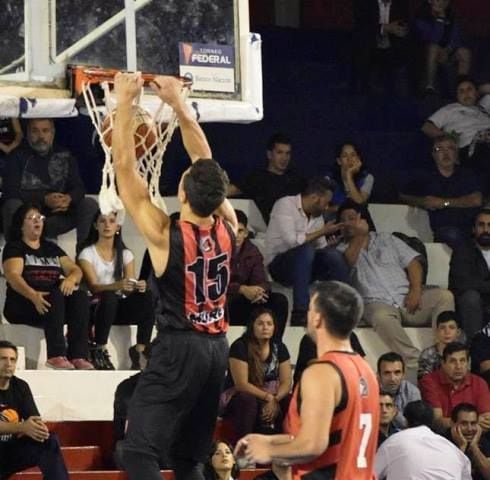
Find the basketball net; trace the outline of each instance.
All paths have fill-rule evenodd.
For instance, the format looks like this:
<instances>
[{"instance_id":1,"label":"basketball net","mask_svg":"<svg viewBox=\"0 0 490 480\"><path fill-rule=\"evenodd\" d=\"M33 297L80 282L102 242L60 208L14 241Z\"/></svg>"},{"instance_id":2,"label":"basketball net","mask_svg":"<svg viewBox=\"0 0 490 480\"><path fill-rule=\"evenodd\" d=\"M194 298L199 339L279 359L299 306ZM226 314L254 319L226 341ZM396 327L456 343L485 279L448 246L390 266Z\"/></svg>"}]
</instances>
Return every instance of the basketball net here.
<instances>
[{"instance_id":1,"label":"basketball net","mask_svg":"<svg viewBox=\"0 0 490 480\"><path fill-rule=\"evenodd\" d=\"M102 183L98 198L99 206L102 214L106 215L112 212L117 212L119 222L123 221L125 212L123 204L117 193L114 168L112 157L112 141L114 114L117 105L114 95L110 93L109 83L105 81L101 82L104 95L105 110L98 105L90 87L93 82L85 81L82 85L82 91L89 115L97 133L105 156L105 160L102 172ZM167 212L164 200L160 193L159 184L164 153L178 123L177 116L172 108L169 122L163 123L163 112L165 104L162 100L154 115L141 107L143 93L133 102L136 107L145 111L151 120L145 136L137 142L138 152L136 156L138 172L147 185L150 197L153 204L165 212ZM186 99L190 91L190 83L183 83L181 96ZM136 137L138 133L131 132ZM147 134L154 131L154 135Z\"/></svg>"}]
</instances>

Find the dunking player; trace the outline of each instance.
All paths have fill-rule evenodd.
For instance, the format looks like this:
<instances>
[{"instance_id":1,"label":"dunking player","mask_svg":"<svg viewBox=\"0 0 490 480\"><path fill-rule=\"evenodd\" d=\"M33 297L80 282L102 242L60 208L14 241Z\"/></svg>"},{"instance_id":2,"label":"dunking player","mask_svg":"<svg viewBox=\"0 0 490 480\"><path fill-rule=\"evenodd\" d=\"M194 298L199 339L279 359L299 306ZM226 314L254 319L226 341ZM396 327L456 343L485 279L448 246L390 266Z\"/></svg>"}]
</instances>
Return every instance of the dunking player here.
<instances>
[{"instance_id":1,"label":"dunking player","mask_svg":"<svg viewBox=\"0 0 490 480\"><path fill-rule=\"evenodd\" d=\"M179 185L178 196L181 203L180 220L173 221L163 212L152 204L145 184L136 171L135 145L131 130L132 102L140 92L143 82L138 74L118 74L115 79L117 106L113 135L113 154L118 190L122 201L146 241L160 292L163 310L148 367L143 371L129 408L127 436L123 448L123 462L131 480L160 480L159 464L171 465L178 480L203 479L200 466L209 452L217 414L219 397L227 363L228 348L226 338L225 301L230 272L230 262L237 222L233 209L225 197L227 183L225 174L213 159L204 133L192 116L180 95L182 84L173 77L157 77L152 88L177 114L185 148L193 164L183 175Z\"/></svg>"},{"instance_id":2,"label":"dunking player","mask_svg":"<svg viewBox=\"0 0 490 480\"><path fill-rule=\"evenodd\" d=\"M310 478L345 480L374 480L374 459L378 435L379 411L378 383L374 374L366 362L351 349L349 336L361 317L363 309L361 297L348 285L334 281L314 284L307 317L307 331L317 345L318 359L306 368L292 398L285 424L288 435L269 436L250 434L239 441L236 448L236 455L243 455L250 461L265 464L272 462L277 465L275 471L280 480L291 478L291 474L284 466L292 465L292 478L296 480Z\"/></svg>"}]
</instances>

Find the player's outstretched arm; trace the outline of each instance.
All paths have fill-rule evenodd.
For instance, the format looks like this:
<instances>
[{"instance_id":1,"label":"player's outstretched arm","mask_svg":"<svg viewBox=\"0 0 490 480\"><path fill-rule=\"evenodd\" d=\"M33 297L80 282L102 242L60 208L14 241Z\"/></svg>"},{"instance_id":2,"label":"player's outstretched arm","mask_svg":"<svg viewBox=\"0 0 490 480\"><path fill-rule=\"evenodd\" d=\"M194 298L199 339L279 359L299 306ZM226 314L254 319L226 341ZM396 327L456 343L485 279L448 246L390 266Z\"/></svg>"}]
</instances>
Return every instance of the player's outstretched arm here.
<instances>
[{"instance_id":1,"label":"player's outstretched arm","mask_svg":"<svg viewBox=\"0 0 490 480\"><path fill-rule=\"evenodd\" d=\"M152 204L146 184L137 172L136 165L135 143L132 133L133 101L140 93L143 86L143 80L140 74L118 73L115 78L115 90L117 101L117 107L114 121L112 150L114 167L119 195L125 207L140 231L152 245L161 244L164 227L169 224L169 217L162 211Z\"/></svg>"},{"instance_id":2,"label":"player's outstretched arm","mask_svg":"<svg viewBox=\"0 0 490 480\"><path fill-rule=\"evenodd\" d=\"M151 85L156 94L175 111L179 122L184 146L192 162L202 159L209 159L212 155L207 139L201 127L192 114L189 108L183 99L181 94L183 86L181 81L175 77L167 76L157 76Z\"/></svg>"}]
</instances>

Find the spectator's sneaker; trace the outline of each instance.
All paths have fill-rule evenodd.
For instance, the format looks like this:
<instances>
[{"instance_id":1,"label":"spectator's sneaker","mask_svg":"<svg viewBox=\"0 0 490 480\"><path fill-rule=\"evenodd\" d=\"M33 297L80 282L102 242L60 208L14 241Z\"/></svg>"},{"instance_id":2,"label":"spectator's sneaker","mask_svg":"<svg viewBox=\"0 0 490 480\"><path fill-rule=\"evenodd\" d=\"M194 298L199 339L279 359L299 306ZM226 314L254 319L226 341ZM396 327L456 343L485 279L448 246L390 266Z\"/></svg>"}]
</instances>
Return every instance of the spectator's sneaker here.
<instances>
[{"instance_id":1,"label":"spectator's sneaker","mask_svg":"<svg viewBox=\"0 0 490 480\"><path fill-rule=\"evenodd\" d=\"M74 370L75 368L74 366L66 357L62 356L56 356L58 357L53 357L49 358L46 362L46 366L53 369L60 370Z\"/></svg>"},{"instance_id":2,"label":"spectator's sneaker","mask_svg":"<svg viewBox=\"0 0 490 480\"><path fill-rule=\"evenodd\" d=\"M129 348L129 355L131 362L131 370L142 370L146 367L147 361L147 356L145 353L146 350L140 353L137 349L136 351L136 346L133 346Z\"/></svg>"},{"instance_id":3,"label":"spectator's sneaker","mask_svg":"<svg viewBox=\"0 0 490 480\"><path fill-rule=\"evenodd\" d=\"M78 358L74 359L71 359L71 362L75 368L75 369L80 370L94 370L94 365L87 360L82 358Z\"/></svg>"},{"instance_id":4,"label":"spectator's sneaker","mask_svg":"<svg viewBox=\"0 0 490 480\"><path fill-rule=\"evenodd\" d=\"M105 368L103 369L108 370L115 370L115 368L112 362L111 363L110 355L107 349L103 348L102 351L102 355Z\"/></svg>"}]
</instances>

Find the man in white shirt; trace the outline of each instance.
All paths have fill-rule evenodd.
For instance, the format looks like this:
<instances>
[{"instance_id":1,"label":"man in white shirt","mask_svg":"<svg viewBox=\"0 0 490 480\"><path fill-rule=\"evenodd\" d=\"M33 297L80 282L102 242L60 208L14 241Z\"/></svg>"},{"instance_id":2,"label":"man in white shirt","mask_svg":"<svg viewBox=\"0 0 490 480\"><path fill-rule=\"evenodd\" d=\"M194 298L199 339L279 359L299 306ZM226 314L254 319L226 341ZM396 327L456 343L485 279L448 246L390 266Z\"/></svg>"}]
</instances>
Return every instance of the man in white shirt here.
<instances>
[{"instance_id":1,"label":"man in white shirt","mask_svg":"<svg viewBox=\"0 0 490 480\"><path fill-rule=\"evenodd\" d=\"M375 467L378 480L471 480L471 464L468 458L453 444L443 437L432 432L429 427L433 420L433 412L430 406L419 400L409 403L404 410L408 425L408 429L394 434L382 443L376 455Z\"/></svg>"},{"instance_id":2,"label":"man in white shirt","mask_svg":"<svg viewBox=\"0 0 490 480\"><path fill-rule=\"evenodd\" d=\"M281 284L293 287L293 310L291 318L291 325L305 325L306 316L309 300L309 285L314 280L336 280L349 283L349 268L341 253L328 246L327 237L331 242L342 226L332 221L325 223L323 216L332 197L333 186L331 182L322 177L309 179L301 195L282 197L274 204L266 234L266 251L265 262L273 279Z\"/></svg>"}]
</instances>

